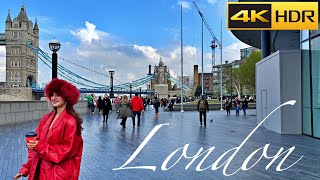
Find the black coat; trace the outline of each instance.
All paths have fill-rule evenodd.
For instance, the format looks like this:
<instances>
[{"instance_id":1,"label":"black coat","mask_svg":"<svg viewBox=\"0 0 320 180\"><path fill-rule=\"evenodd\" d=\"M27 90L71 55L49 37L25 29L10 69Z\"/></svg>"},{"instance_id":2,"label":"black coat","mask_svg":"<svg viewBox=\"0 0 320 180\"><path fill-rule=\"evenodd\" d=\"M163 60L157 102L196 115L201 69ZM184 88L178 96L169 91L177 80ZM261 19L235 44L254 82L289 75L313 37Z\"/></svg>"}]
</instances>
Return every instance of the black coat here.
<instances>
[{"instance_id":1,"label":"black coat","mask_svg":"<svg viewBox=\"0 0 320 180\"><path fill-rule=\"evenodd\" d=\"M103 101L102 105L103 113L105 114L110 113L108 112L113 109L112 108L111 102L109 98L104 98Z\"/></svg>"},{"instance_id":2,"label":"black coat","mask_svg":"<svg viewBox=\"0 0 320 180\"><path fill-rule=\"evenodd\" d=\"M102 110L104 105L103 104L103 100L100 98L99 97L97 104L98 102L97 106L100 111L101 108Z\"/></svg>"}]
</instances>

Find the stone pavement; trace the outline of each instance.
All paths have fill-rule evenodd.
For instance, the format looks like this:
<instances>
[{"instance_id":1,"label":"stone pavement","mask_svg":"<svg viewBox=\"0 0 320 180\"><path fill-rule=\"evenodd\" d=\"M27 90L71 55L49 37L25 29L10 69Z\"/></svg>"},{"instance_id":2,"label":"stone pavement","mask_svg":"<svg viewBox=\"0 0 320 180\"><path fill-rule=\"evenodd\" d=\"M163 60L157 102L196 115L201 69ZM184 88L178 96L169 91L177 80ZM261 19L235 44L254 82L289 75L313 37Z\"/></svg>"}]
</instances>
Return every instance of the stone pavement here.
<instances>
[{"instance_id":1,"label":"stone pavement","mask_svg":"<svg viewBox=\"0 0 320 180\"><path fill-rule=\"evenodd\" d=\"M262 158L258 161L262 151L258 151L249 163L248 167L259 161L253 168L247 171L240 170L234 175L227 177L222 174L223 167L214 171L209 168L200 172L195 170L204 155L198 159L185 171L186 166L192 159L181 158L171 169L165 171L161 170L161 165L173 151L188 144L187 156L194 156L202 146L204 151L215 145L215 148L202 165L201 169L207 167L214 163L217 158L228 150L238 146L256 126L255 110L249 110L247 116L240 115L236 117L233 111L231 116L226 116L224 111L211 111L208 115L207 127L199 127L198 112L166 112L160 111L158 119L154 117L154 113L150 110L143 115L140 127L132 128L131 119L127 120L127 126L124 130L119 124L120 120L115 119L115 112L112 113L107 126L102 123L102 118L98 113L83 115L84 121L83 128L84 148L81 169L80 179L98 180L111 179L217 179L232 179L259 180L270 179L275 180L279 179L283 180L288 179L307 180L320 179L320 140L301 135L280 135L261 127L252 135L232 161L227 172L233 172L240 167L249 154L266 144L270 143L267 153L268 157L275 155L282 146L286 150L293 146L296 148L287 159L281 167L282 169L287 167L303 156L299 162L287 170L280 172L275 170L283 157L282 155L268 170L264 169L271 159ZM24 135L27 131L35 129L37 122L30 122L22 124L0 126L0 180L12 179L26 159L27 151L25 144ZM156 166L156 170L136 169L112 171L113 168L118 168L124 164L156 125L169 122L169 126L162 126L154 135L132 162L127 166ZM182 151L179 151L170 161L166 167L173 165L179 158ZM230 152L222 162L232 154Z\"/></svg>"}]
</instances>

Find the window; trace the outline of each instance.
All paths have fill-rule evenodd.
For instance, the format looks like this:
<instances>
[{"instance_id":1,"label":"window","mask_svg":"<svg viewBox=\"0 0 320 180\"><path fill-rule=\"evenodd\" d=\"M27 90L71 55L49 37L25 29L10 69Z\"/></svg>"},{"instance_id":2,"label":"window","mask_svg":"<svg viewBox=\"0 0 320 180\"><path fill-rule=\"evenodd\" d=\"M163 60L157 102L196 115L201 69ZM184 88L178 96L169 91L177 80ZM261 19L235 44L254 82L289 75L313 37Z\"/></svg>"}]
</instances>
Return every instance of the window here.
<instances>
[{"instance_id":1,"label":"window","mask_svg":"<svg viewBox=\"0 0 320 180\"><path fill-rule=\"evenodd\" d=\"M307 40L309 37L309 30L302 30L300 36L301 34L300 41L302 41Z\"/></svg>"},{"instance_id":2,"label":"window","mask_svg":"<svg viewBox=\"0 0 320 180\"><path fill-rule=\"evenodd\" d=\"M319 73L320 68L320 64L319 60L320 56L319 49L320 51L320 37L316 37L318 38L311 39L311 45L310 49L311 51L311 66L312 66L311 70L312 78L311 76L312 86L312 93L311 95L312 99L312 103L313 115L312 113L313 119L313 136L319 138L320 138L320 98L320 71Z\"/></svg>"}]
</instances>

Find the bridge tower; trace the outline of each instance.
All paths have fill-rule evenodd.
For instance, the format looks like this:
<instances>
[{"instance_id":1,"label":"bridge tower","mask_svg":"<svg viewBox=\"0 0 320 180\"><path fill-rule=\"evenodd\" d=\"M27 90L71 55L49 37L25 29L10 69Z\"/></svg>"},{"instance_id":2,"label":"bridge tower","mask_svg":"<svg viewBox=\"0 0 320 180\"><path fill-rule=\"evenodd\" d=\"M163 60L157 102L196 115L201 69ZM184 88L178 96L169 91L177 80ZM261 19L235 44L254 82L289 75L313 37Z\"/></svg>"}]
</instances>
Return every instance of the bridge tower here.
<instances>
[{"instance_id":1,"label":"bridge tower","mask_svg":"<svg viewBox=\"0 0 320 180\"><path fill-rule=\"evenodd\" d=\"M36 87L38 80L38 60L35 54L26 45L26 41L28 41L35 47L39 47L39 30L38 25L36 20L34 26L32 21L28 19L24 5L22 5L20 12L18 16L12 20L10 14L10 9L5 22L6 23L5 36L6 60L6 87Z\"/></svg>"},{"instance_id":2,"label":"bridge tower","mask_svg":"<svg viewBox=\"0 0 320 180\"><path fill-rule=\"evenodd\" d=\"M169 92L170 91L172 91L171 85L171 81L168 79L167 78L167 73L169 73L169 69L168 68L163 62L161 56L159 62L158 66L155 66L154 69L155 79L151 80L151 90L152 90L158 93L158 97L161 98L168 98Z\"/></svg>"}]
</instances>

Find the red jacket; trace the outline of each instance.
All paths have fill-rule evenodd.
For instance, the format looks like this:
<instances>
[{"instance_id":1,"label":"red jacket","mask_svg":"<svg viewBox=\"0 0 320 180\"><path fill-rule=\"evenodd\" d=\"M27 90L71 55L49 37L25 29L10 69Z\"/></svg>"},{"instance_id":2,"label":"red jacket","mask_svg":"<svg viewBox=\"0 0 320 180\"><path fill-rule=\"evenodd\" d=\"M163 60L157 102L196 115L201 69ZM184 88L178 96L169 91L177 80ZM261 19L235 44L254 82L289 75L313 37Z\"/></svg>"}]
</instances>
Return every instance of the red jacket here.
<instances>
[{"instance_id":1,"label":"red jacket","mask_svg":"<svg viewBox=\"0 0 320 180\"><path fill-rule=\"evenodd\" d=\"M134 96L131 101L130 104L131 102L132 111L136 111L135 112L139 111L139 112L143 110L144 110L144 106L143 102L141 98L137 96Z\"/></svg>"},{"instance_id":2,"label":"red jacket","mask_svg":"<svg viewBox=\"0 0 320 180\"><path fill-rule=\"evenodd\" d=\"M35 146L34 150L28 150L28 160L22 167L19 172L25 176L29 175L28 179L31 180L35 179L44 180L44 179L49 180L77 180L79 176L83 145L83 141L81 136L77 134L77 123L75 118L64 110L59 116L54 123L50 130L49 127L55 115L55 110L43 116L36 130L37 136L39 140L37 145ZM38 165L39 167L38 172L36 172Z\"/></svg>"}]
</instances>

